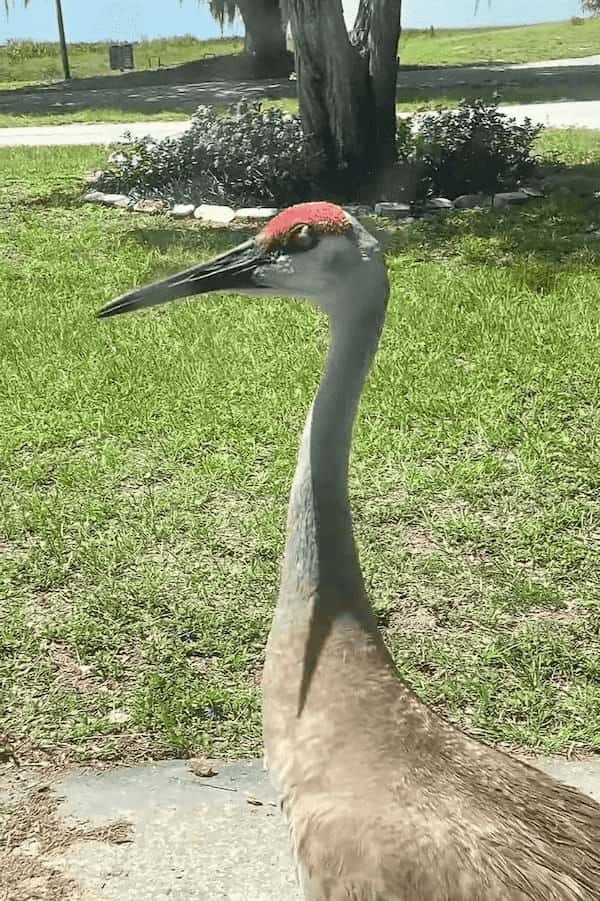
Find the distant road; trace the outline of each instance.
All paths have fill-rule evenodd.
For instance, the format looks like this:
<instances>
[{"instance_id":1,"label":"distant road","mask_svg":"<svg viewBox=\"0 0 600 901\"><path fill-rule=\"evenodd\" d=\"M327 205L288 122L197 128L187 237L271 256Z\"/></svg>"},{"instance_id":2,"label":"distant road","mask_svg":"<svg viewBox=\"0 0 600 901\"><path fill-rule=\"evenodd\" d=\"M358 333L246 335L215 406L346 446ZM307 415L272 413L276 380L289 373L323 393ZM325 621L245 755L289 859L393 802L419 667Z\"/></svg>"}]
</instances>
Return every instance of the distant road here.
<instances>
[{"instance_id":1,"label":"distant road","mask_svg":"<svg viewBox=\"0 0 600 901\"><path fill-rule=\"evenodd\" d=\"M124 75L121 85L103 86L101 77L68 85L60 83L43 87L0 91L0 113L30 114L75 112L92 109L107 108L123 110L125 120L129 111L155 113L162 110L176 110L191 114L200 104L226 106L244 97L255 99L296 97L295 81L273 79L261 81L205 81L200 83L135 86ZM494 86L521 85L560 86L568 98L570 86L580 88L583 83L593 99L600 96L600 55L574 59L550 60L524 64L496 64L443 67L400 67L398 79L399 99L405 89L426 88L440 89L461 87Z\"/></svg>"}]
</instances>

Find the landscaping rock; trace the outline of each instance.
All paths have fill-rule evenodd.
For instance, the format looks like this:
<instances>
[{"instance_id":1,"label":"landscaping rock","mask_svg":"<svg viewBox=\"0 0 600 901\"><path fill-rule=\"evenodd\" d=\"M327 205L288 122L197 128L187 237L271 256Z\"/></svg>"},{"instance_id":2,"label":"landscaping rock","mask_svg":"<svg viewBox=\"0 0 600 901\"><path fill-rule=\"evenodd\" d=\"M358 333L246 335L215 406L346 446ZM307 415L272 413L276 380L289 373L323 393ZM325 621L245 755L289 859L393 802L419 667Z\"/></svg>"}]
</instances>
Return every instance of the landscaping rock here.
<instances>
[{"instance_id":1,"label":"landscaping rock","mask_svg":"<svg viewBox=\"0 0 600 901\"><path fill-rule=\"evenodd\" d=\"M478 209L492 206L492 197L484 194L466 194L455 198L454 203L455 209Z\"/></svg>"},{"instance_id":2,"label":"landscaping rock","mask_svg":"<svg viewBox=\"0 0 600 901\"><path fill-rule=\"evenodd\" d=\"M202 204L194 210L194 218L215 223L227 224L235 218L235 212L231 207L225 206Z\"/></svg>"},{"instance_id":3,"label":"landscaping rock","mask_svg":"<svg viewBox=\"0 0 600 901\"><path fill-rule=\"evenodd\" d=\"M105 205L129 209L133 204L133 200L125 194L116 194L96 192L91 193L100 193L100 198L96 201Z\"/></svg>"},{"instance_id":4,"label":"landscaping rock","mask_svg":"<svg viewBox=\"0 0 600 901\"><path fill-rule=\"evenodd\" d=\"M136 201L131 209L135 212L139 212L151 214L157 214L163 212L166 207L165 201L159 199L146 198Z\"/></svg>"},{"instance_id":5,"label":"landscaping rock","mask_svg":"<svg viewBox=\"0 0 600 901\"><path fill-rule=\"evenodd\" d=\"M540 198L544 197L544 192L539 187L531 186L521 186L519 190L524 193L533 198Z\"/></svg>"},{"instance_id":6,"label":"landscaping rock","mask_svg":"<svg viewBox=\"0 0 600 901\"><path fill-rule=\"evenodd\" d=\"M279 212L278 208L242 208L235 211L235 219L266 220L271 218Z\"/></svg>"},{"instance_id":7,"label":"landscaping rock","mask_svg":"<svg viewBox=\"0 0 600 901\"><path fill-rule=\"evenodd\" d=\"M168 213L175 218L181 219L189 217L193 215L195 209L194 204L175 204Z\"/></svg>"},{"instance_id":8,"label":"landscaping rock","mask_svg":"<svg viewBox=\"0 0 600 901\"><path fill-rule=\"evenodd\" d=\"M427 200L426 205L426 210L433 212L437 212L452 211L454 208L454 202L448 199L441 197L435 197Z\"/></svg>"},{"instance_id":9,"label":"landscaping rock","mask_svg":"<svg viewBox=\"0 0 600 901\"><path fill-rule=\"evenodd\" d=\"M493 206L497 208L520 205L527 203L531 198L529 194L519 190L520 191L497 193L493 199Z\"/></svg>"},{"instance_id":10,"label":"landscaping rock","mask_svg":"<svg viewBox=\"0 0 600 901\"><path fill-rule=\"evenodd\" d=\"M375 214L381 216L396 220L404 219L411 216L411 208L409 204L396 202L380 202L375 205Z\"/></svg>"},{"instance_id":11,"label":"landscaping rock","mask_svg":"<svg viewBox=\"0 0 600 901\"><path fill-rule=\"evenodd\" d=\"M84 202L91 203L103 203L105 196L104 192L96 191L92 191L85 194L84 198Z\"/></svg>"},{"instance_id":12,"label":"landscaping rock","mask_svg":"<svg viewBox=\"0 0 600 901\"><path fill-rule=\"evenodd\" d=\"M133 207L134 203L133 199L125 195L121 195L114 198L111 205L117 208L130 209Z\"/></svg>"},{"instance_id":13,"label":"landscaping rock","mask_svg":"<svg viewBox=\"0 0 600 901\"><path fill-rule=\"evenodd\" d=\"M357 218L365 216L371 216L374 214L374 210L371 206L364 204L348 204L343 206L344 210L345 210L351 215Z\"/></svg>"}]
</instances>

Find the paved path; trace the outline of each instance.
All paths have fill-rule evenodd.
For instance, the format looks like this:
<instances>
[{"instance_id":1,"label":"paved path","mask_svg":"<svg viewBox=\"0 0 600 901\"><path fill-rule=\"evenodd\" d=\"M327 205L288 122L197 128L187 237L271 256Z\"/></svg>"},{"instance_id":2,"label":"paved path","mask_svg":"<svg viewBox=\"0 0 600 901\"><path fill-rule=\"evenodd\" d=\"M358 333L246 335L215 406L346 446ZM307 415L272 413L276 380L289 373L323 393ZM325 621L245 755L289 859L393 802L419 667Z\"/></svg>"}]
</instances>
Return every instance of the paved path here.
<instances>
[{"instance_id":1,"label":"paved path","mask_svg":"<svg viewBox=\"0 0 600 901\"><path fill-rule=\"evenodd\" d=\"M51 126L34 126L14 128L0 128L0 146L83 145L110 144L119 141L126 130L136 137L150 135L157 139L181 134L189 126L189 119L178 122L157 122L78 124ZM520 120L527 117L546 126L560 128L583 127L600 129L600 101L590 101L542 103L501 107L502 111Z\"/></svg>"},{"instance_id":2,"label":"paved path","mask_svg":"<svg viewBox=\"0 0 600 901\"><path fill-rule=\"evenodd\" d=\"M73 124L50 126L35 126L12 128L0 128L0 146L12 146L25 145L29 146L54 145L98 145L115 143L120 140L127 130L135 137L151 135L156 139L180 135L189 125L189 120L177 122L161 122L154 121L138 123L121 123Z\"/></svg>"},{"instance_id":3,"label":"paved path","mask_svg":"<svg viewBox=\"0 0 600 901\"><path fill-rule=\"evenodd\" d=\"M87 80L68 84L60 83L42 87L0 91L0 112L20 114L60 113L102 108L155 113L162 110L175 110L190 114L199 104L226 105L243 97L264 98L296 97L295 81L273 79L261 81L206 81L198 83L135 85L125 74L119 84L102 85L101 79ZM504 85L551 86L564 88L566 97L581 97L584 87L586 97L600 97L600 55L575 59L539 61L534 63L520 64L499 63L448 67L400 67L398 78L399 97L405 89L426 88L440 89L461 86L492 85L500 89Z\"/></svg>"},{"instance_id":4,"label":"paved path","mask_svg":"<svg viewBox=\"0 0 600 901\"><path fill-rule=\"evenodd\" d=\"M62 800L59 810L60 825L82 824L103 827L122 819L132 824L132 842L113 844L101 840L81 841L60 846L43 859L80 885L83 901L268 901L297 901L300 896L296 890L286 828L275 803L275 799L259 760L218 765L218 775L207 779L192 775L186 761L169 761L141 767L123 767L98 773L88 770L73 773L54 784L53 790ZM600 757L587 761L539 760L536 765L600 800Z\"/></svg>"}]
</instances>

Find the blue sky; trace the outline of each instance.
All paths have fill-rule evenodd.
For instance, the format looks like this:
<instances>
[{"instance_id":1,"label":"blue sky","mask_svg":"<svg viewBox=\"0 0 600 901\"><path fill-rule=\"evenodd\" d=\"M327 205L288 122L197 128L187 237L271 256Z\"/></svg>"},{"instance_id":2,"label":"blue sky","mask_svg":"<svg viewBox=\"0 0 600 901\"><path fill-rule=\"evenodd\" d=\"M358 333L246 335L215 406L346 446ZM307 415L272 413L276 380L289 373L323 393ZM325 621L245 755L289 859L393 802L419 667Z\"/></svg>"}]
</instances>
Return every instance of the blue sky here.
<instances>
[{"instance_id":1,"label":"blue sky","mask_svg":"<svg viewBox=\"0 0 600 901\"><path fill-rule=\"evenodd\" d=\"M90 41L110 38L136 40L146 37L164 36L189 33L201 38L220 35L219 28L208 12L206 5L193 0L88 0L62 0L67 36L70 41ZM403 0L403 26L408 27L459 27L530 23L544 21L566 19L581 12L580 0L503 0L480 0L479 9L475 13L475 0ZM28 37L38 40L56 40L55 0L30 0L29 9L23 10L21 0L16 0L8 19L0 11L0 41ZM347 16L351 18L359 0L343 0ZM240 26L233 32L242 33Z\"/></svg>"}]
</instances>

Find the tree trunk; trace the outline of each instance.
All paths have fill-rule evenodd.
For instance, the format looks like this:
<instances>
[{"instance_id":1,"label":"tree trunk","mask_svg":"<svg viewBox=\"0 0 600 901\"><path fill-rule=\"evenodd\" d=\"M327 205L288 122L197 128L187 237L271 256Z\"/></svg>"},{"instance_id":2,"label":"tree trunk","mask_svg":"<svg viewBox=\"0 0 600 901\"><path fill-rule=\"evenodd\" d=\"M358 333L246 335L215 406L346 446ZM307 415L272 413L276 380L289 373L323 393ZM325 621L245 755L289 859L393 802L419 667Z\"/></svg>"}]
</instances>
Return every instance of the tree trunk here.
<instances>
[{"instance_id":1,"label":"tree trunk","mask_svg":"<svg viewBox=\"0 0 600 901\"><path fill-rule=\"evenodd\" d=\"M285 29L278 0L237 0L237 5L245 26L245 52L253 57L255 73L256 77L272 77L289 75L293 67L293 55L287 50Z\"/></svg>"},{"instance_id":2,"label":"tree trunk","mask_svg":"<svg viewBox=\"0 0 600 901\"><path fill-rule=\"evenodd\" d=\"M395 113L397 62L401 0L361 0L354 29L349 36L344 21L341 0L289 0L288 7L295 48L300 112L304 129L317 149L323 153L328 166L333 170L345 169L349 177L363 177L381 170L395 160Z\"/></svg>"}]
</instances>

